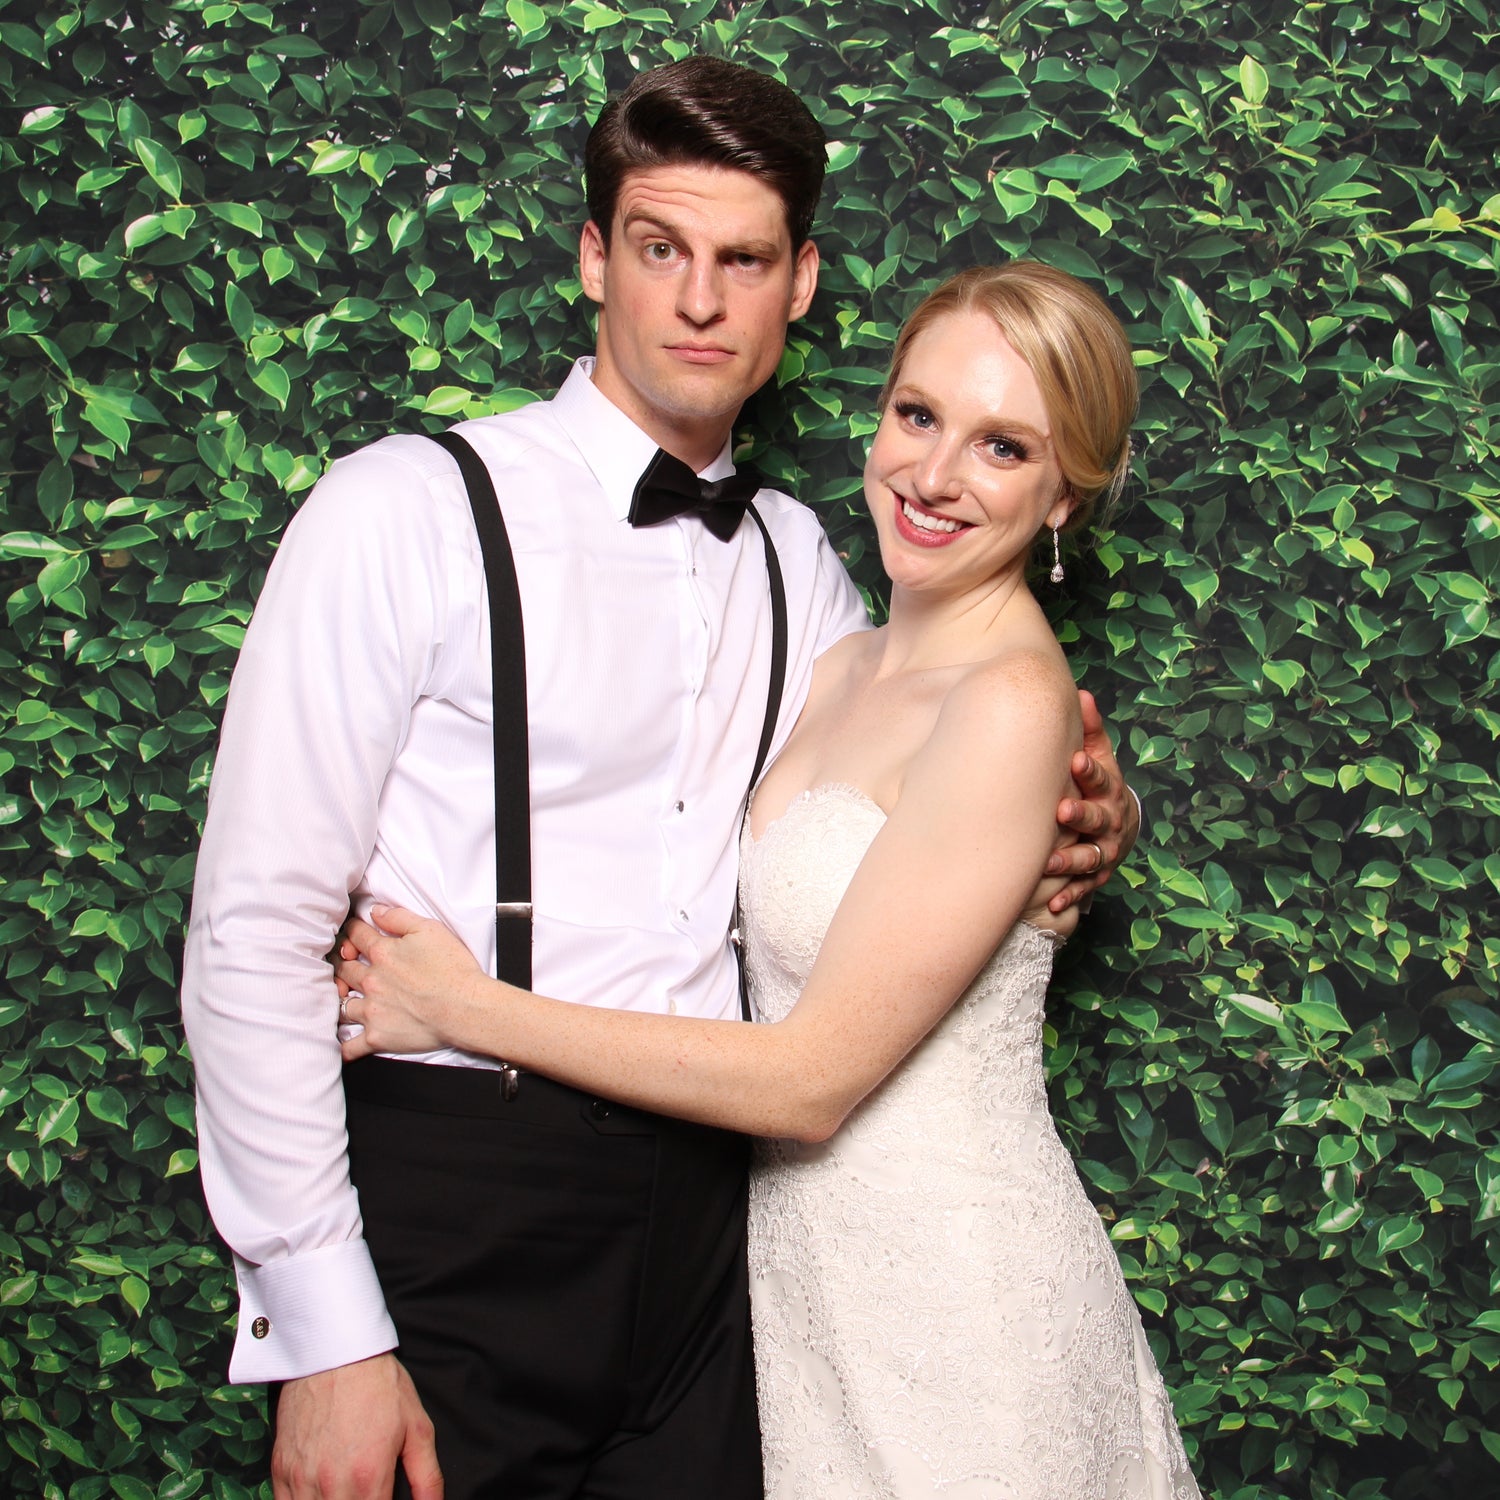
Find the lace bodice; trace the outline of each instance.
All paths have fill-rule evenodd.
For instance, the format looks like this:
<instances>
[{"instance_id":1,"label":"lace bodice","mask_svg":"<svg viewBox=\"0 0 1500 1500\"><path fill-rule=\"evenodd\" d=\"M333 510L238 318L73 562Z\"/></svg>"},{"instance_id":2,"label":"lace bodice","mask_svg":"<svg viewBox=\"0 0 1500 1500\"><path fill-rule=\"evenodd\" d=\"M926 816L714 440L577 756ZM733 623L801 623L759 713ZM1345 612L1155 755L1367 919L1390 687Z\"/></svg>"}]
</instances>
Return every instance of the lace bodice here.
<instances>
[{"instance_id":1,"label":"lace bodice","mask_svg":"<svg viewBox=\"0 0 1500 1500\"><path fill-rule=\"evenodd\" d=\"M936 1500L1198 1500L1165 1395L1112 1248L1047 1113L1042 1054L1043 1002L1054 950L1051 934L1019 924L948 1014L826 1143L762 1142L751 1186L750 1251L758 1385L769 1500ZM879 806L854 788L830 784L803 794L759 838L741 840L741 890L751 1001L762 1019L777 1020L795 1005L844 890L885 817Z\"/></svg>"},{"instance_id":2,"label":"lace bodice","mask_svg":"<svg viewBox=\"0 0 1500 1500\"><path fill-rule=\"evenodd\" d=\"M937 1107L971 1129L995 1113L1046 1111L1043 1051L1043 1002L1056 944L1052 934L1023 923L1015 927L963 995L907 1063L865 1102L864 1110L880 1114L917 1105L924 1111ZM741 848L741 891L752 1002L758 1019L781 1019L797 1001L849 879L886 817L882 809L860 790L835 782L806 792L756 840L746 835ZM939 1099L924 1091L923 1077L934 1070L946 1080Z\"/></svg>"}]
</instances>

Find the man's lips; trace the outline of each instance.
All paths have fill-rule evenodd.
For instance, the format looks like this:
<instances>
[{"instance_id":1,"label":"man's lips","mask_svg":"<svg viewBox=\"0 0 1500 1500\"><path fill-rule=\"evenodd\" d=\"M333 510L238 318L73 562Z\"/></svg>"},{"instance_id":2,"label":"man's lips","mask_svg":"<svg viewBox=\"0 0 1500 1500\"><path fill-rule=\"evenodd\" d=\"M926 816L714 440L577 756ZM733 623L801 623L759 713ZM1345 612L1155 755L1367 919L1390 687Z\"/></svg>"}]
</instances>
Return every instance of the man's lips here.
<instances>
[{"instance_id":1,"label":"man's lips","mask_svg":"<svg viewBox=\"0 0 1500 1500\"><path fill-rule=\"evenodd\" d=\"M906 498L897 493L894 497L895 524L899 536L915 545L931 548L949 545L972 528L971 524L943 515Z\"/></svg>"},{"instance_id":2,"label":"man's lips","mask_svg":"<svg viewBox=\"0 0 1500 1500\"><path fill-rule=\"evenodd\" d=\"M669 354L687 363L704 365L719 364L731 360L734 356L732 351L718 346L699 346L680 344L666 347Z\"/></svg>"}]
</instances>

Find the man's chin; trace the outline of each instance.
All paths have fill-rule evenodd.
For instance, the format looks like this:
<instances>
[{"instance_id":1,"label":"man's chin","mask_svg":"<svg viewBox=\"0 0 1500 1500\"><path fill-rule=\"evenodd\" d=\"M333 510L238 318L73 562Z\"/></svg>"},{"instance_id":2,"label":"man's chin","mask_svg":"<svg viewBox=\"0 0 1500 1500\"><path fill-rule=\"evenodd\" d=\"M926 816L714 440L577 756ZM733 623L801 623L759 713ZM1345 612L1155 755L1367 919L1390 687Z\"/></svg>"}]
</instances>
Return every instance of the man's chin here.
<instances>
[{"instance_id":1,"label":"man's chin","mask_svg":"<svg viewBox=\"0 0 1500 1500\"><path fill-rule=\"evenodd\" d=\"M743 381L727 379L721 382L709 381L674 382L653 394L652 404L659 413L675 425L704 426L717 423L732 423L745 402L757 387L746 389Z\"/></svg>"}]
</instances>

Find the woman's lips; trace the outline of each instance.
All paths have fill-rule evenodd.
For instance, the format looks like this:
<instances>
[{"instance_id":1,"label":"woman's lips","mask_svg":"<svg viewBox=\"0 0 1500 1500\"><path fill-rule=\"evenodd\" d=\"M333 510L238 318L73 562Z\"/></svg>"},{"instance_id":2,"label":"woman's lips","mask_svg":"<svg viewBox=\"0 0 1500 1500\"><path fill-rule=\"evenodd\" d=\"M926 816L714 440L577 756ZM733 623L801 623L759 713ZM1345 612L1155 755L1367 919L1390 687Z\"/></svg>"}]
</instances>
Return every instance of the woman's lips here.
<instances>
[{"instance_id":1,"label":"woman's lips","mask_svg":"<svg viewBox=\"0 0 1500 1500\"><path fill-rule=\"evenodd\" d=\"M895 523L899 535L915 545L931 548L949 545L970 528L970 524L934 512L897 494L895 498Z\"/></svg>"}]
</instances>

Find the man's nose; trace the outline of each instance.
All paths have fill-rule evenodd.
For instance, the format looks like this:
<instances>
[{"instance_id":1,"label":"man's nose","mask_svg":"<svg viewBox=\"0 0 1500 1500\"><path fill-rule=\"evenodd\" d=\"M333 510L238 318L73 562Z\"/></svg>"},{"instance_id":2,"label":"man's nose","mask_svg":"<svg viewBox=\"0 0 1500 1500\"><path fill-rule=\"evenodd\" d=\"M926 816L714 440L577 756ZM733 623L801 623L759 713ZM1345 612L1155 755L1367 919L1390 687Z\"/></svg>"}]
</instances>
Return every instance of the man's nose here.
<instances>
[{"instance_id":1,"label":"man's nose","mask_svg":"<svg viewBox=\"0 0 1500 1500\"><path fill-rule=\"evenodd\" d=\"M678 310L683 317L698 325L709 324L723 316L725 308L722 268L713 262L695 258L689 262L679 289Z\"/></svg>"}]
</instances>

